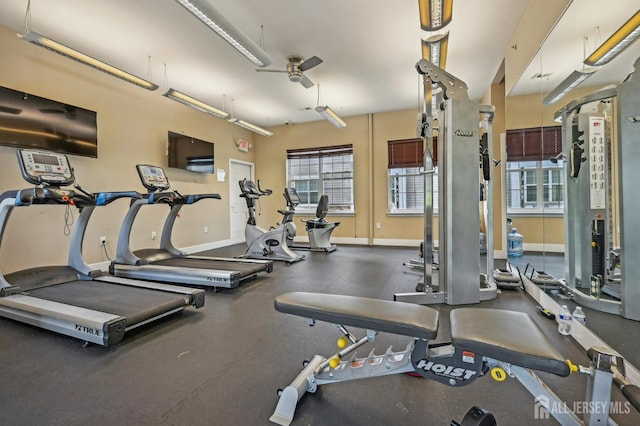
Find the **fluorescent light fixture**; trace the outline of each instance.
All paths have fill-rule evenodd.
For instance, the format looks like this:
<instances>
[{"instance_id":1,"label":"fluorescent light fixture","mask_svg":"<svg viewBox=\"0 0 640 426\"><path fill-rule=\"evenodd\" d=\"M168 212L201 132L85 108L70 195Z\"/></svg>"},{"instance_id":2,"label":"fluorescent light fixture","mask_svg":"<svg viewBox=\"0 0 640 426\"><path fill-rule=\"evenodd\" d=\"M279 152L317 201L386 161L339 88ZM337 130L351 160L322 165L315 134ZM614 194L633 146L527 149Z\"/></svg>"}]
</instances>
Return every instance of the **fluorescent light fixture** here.
<instances>
[{"instance_id":1,"label":"fluorescent light fixture","mask_svg":"<svg viewBox=\"0 0 640 426\"><path fill-rule=\"evenodd\" d=\"M640 36L640 10L632 17L589 56L584 60L584 64L591 66L599 66L607 63L620 53Z\"/></svg>"},{"instance_id":2,"label":"fluorescent light fixture","mask_svg":"<svg viewBox=\"0 0 640 426\"><path fill-rule=\"evenodd\" d=\"M452 16L452 0L419 0L419 9L421 28L426 31L435 31L443 28L451 22Z\"/></svg>"},{"instance_id":3,"label":"fluorescent light fixture","mask_svg":"<svg viewBox=\"0 0 640 426\"><path fill-rule=\"evenodd\" d=\"M229 114L223 111L205 103L187 95L174 89L171 88L163 95L169 98L188 106L203 112L210 114L219 118L225 119L229 117Z\"/></svg>"},{"instance_id":4,"label":"fluorescent light fixture","mask_svg":"<svg viewBox=\"0 0 640 426\"><path fill-rule=\"evenodd\" d=\"M543 105L549 105L553 104L562 98L570 91L596 72L600 68L584 68L586 69L573 71L570 75L548 94L543 100Z\"/></svg>"},{"instance_id":5,"label":"fluorescent light fixture","mask_svg":"<svg viewBox=\"0 0 640 426\"><path fill-rule=\"evenodd\" d=\"M256 65L260 67L265 67L271 64L271 59L256 43L238 29L207 2L202 0L175 0L179 3L211 29Z\"/></svg>"},{"instance_id":6,"label":"fluorescent light fixture","mask_svg":"<svg viewBox=\"0 0 640 426\"><path fill-rule=\"evenodd\" d=\"M318 106L314 109L316 111L335 126L339 128L344 128L348 125L328 106Z\"/></svg>"},{"instance_id":7,"label":"fluorescent light fixture","mask_svg":"<svg viewBox=\"0 0 640 426\"><path fill-rule=\"evenodd\" d=\"M432 36L422 41L422 57L442 69L445 69L446 63L448 44L448 40L449 32Z\"/></svg>"},{"instance_id":8,"label":"fluorescent light fixture","mask_svg":"<svg viewBox=\"0 0 640 426\"><path fill-rule=\"evenodd\" d=\"M237 125L244 128L266 137L270 137L273 136L273 133L265 129L253 124L243 120L235 118L229 118L228 121Z\"/></svg>"},{"instance_id":9,"label":"fluorescent light fixture","mask_svg":"<svg viewBox=\"0 0 640 426\"><path fill-rule=\"evenodd\" d=\"M90 56L80 52L40 34L30 31L26 35L17 35L27 41L35 45L45 48L61 55L79 62L128 82L144 88L151 91L156 90L158 86L150 82L108 64Z\"/></svg>"}]
</instances>

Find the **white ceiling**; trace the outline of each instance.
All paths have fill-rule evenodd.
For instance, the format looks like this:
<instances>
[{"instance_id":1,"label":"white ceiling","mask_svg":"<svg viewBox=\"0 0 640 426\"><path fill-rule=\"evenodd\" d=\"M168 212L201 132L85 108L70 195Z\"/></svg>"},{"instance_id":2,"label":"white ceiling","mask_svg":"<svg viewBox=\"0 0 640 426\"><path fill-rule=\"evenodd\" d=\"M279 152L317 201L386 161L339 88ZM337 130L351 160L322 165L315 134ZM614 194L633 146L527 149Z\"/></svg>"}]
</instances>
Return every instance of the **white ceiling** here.
<instances>
[{"instance_id":1,"label":"white ceiling","mask_svg":"<svg viewBox=\"0 0 640 426\"><path fill-rule=\"evenodd\" d=\"M234 114L238 117L263 126L279 125L287 121L298 123L323 119L315 112L304 109L318 105L318 86L307 89L297 83L290 82L285 74L255 72L255 66L195 18L174 0L31 0L31 29L141 77L150 79L161 86L157 93L164 93L169 86ZM419 106L419 78L414 66L421 56L420 39L434 34L420 30L417 0L207 0L232 23L257 43L262 43L273 62L269 68L284 69L287 55L298 54L306 58L316 55L325 61L305 74L321 87L319 104L327 104L343 117L378 112L415 108ZM454 0L453 21L446 29L450 32L447 70L468 84L470 98L480 100L495 77L528 0ZM20 33L25 33L24 18L28 0L3 0L0 4L0 24ZM593 8L595 15L605 17L609 24L599 23L603 38L608 37L609 28L617 29L633 12L635 0L616 3L616 10ZM555 64L548 85L557 77L561 81L577 63L563 52L558 60L546 47L543 60ZM525 84L528 69L512 94L540 91L540 82L533 88ZM601 0L580 0L573 3L594 3L601 7ZM576 48L567 44L562 46L563 50ZM564 69L554 68L562 62Z\"/></svg>"},{"instance_id":2,"label":"white ceiling","mask_svg":"<svg viewBox=\"0 0 640 426\"><path fill-rule=\"evenodd\" d=\"M549 92L553 89L575 70L580 70L584 67L583 60L638 11L640 1L636 0L615 2L615 8L608 4L605 8L602 0L574 0L566 10L512 90L509 95L517 95ZM580 87L600 88L609 84L621 82L633 69L634 62L640 55L640 42L637 41L581 84ZM532 78L535 74L549 75L538 79ZM567 99L558 101L558 106L566 105Z\"/></svg>"}]
</instances>

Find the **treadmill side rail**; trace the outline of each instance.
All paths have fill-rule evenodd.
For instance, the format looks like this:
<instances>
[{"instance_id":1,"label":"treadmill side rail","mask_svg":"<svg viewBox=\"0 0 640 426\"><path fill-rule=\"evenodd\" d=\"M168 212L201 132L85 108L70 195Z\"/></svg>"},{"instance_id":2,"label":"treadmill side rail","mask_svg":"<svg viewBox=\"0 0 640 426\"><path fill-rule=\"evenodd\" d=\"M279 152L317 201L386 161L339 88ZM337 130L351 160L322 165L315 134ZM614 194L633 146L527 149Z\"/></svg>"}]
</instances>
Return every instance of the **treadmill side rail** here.
<instances>
[{"instance_id":1,"label":"treadmill side rail","mask_svg":"<svg viewBox=\"0 0 640 426\"><path fill-rule=\"evenodd\" d=\"M38 298L19 294L0 298L0 316L8 318L83 340L105 346L111 345L122 341L126 328L126 321L124 317Z\"/></svg>"},{"instance_id":2,"label":"treadmill side rail","mask_svg":"<svg viewBox=\"0 0 640 426\"><path fill-rule=\"evenodd\" d=\"M134 266L112 262L110 266L110 273L118 277L122 277L146 280L152 280L165 282L198 285L210 287L236 288L240 283L241 279L241 274L236 271L229 271L210 269L154 265L155 264Z\"/></svg>"}]
</instances>

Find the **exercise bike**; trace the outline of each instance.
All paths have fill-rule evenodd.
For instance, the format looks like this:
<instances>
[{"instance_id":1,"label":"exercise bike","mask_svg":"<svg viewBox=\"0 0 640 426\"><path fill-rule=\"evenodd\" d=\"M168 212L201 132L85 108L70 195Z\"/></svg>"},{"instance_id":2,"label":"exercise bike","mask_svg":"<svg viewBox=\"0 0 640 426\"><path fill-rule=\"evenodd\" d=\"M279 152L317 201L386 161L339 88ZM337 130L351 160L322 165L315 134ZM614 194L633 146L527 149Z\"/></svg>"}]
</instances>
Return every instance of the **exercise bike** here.
<instances>
[{"instance_id":1,"label":"exercise bike","mask_svg":"<svg viewBox=\"0 0 640 426\"><path fill-rule=\"evenodd\" d=\"M242 257L260 259L269 259L287 262L289 264L303 260L305 256L293 252L287 245L285 230L285 224L280 224L274 228L267 230L257 226L255 216L255 201L261 197L271 195L272 191L268 189L264 190L260 188L259 181L257 187L252 180L242 179L239 183L241 192L240 197L244 198L247 204L248 212L249 216L245 228L245 237L248 247Z\"/></svg>"},{"instance_id":2,"label":"exercise bike","mask_svg":"<svg viewBox=\"0 0 640 426\"><path fill-rule=\"evenodd\" d=\"M336 250L337 246L330 243L331 234L336 227L340 225L340 222L328 222L325 218L328 212L329 200L327 195L321 196L316 209L316 218L301 221L305 223L305 228L308 234L309 244L307 245L296 244L293 240L297 233L297 228L293 220L295 209L300 203L300 199L295 188L285 188L284 195L287 205L287 210L278 210L279 213L283 215L282 223L285 228L286 238L287 244L290 248L298 250L321 251L326 253L330 253Z\"/></svg>"}]
</instances>

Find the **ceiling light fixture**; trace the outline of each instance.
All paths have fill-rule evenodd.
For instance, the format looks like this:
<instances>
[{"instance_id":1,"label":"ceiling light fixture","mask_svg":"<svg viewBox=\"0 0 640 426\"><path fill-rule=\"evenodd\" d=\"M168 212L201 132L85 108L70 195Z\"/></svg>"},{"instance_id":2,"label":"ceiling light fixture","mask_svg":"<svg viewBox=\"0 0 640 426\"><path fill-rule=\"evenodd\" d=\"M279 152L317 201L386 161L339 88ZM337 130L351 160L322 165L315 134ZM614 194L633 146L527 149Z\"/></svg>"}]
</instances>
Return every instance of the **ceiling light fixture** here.
<instances>
[{"instance_id":1,"label":"ceiling light fixture","mask_svg":"<svg viewBox=\"0 0 640 426\"><path fill-rule=\"evenodd\" d=\"M215 116L219 118L227 119L229 116L229 114L219 109L212 106L187 95L174 89L170 88L163 96L164 96L205 113Z\"/></svg>"},{"instance_id":2,"label":"ceiling light fixture","mask_svg":"<svg viewBox=\"0 0 640 426\"><path fill-rule=\"evenodd\" d=\"M271 59L260 47L231 23L208 3L204 1L194 0L175 0L179 3L242 54L256 65L260 67L265 67L271 64Z\"/></svg>"},{"instance_id":3,"label":"ceiling light fixture","mask_svg":"<svg viewBox=\"0 0 640 426\"><path fill-rule=\"evenodd\" d=\"M330 122L335 126L339 128L344 128L348 125L328 106L318 106L314 109L317 112Z\"/></svg>"},{"instance_id":4,"label":"ceiling light fixture","mask_svg":"<svg viewBox=\"0 0 640 426\"><path fill-rule=\"evenodd\" d=\"M451 22L452 16L452 0L419 0L419 9L421 28L426 31L435 31L443 28Z\"/></svg>"},{"instance_id":5,"label":"ceiling light fixture","mask_svg":"<svg viewBox=\"0 0 640 426\"><path fill-rule=\"evenodd\" d=\"M551 105L558 101L574 88L596 72L600 68L585 68L585 69L573 71L570 75L548 94L543 100L543 105Z\"/></svg>"},{"instance_id":6,"label":"ceiling light fixture","mask_svg":"<svg viewBox=\"0 0 640 426\"><path fill-rule=\"evenodd\" d=\"M156 90L159 86L153 83L138 77L90 56L80 52L52 39L32 31L28 31L25 35L17 35L21 38L33 44L47 49L61 55L79 62L133 84L151 91Z\"/></svg>"},{"instance_id":7,"label":"ceiling light fixture","mask_svg":"<svg viewBox=\"0 0 640 426\"><path fill-rule=\"evenodd\" d=\"M233 118L229 118L228 121L246 129L266 137L269 137L273 136L273 132L271 132L265 129L241 119Z\"/></svg>"},{"instance_id":8,"label":"ceiling light fixture","mask_svg":"<svg viewBox=\"0 0 640 426\"><path fill-rule=\"evenodd\" d=\"M606 64L620 53L640 36L640 10L635 14L589 56L584 60L584 64L591 66L598 66Z\"/></svg>"},{"instance_id":9,"label":"ceiling light fixture","mask_svg":"<svg viewBox=\"0 0 640 426\"><path fill-rule=\"evenodd\" d=\"M446 65L449 32L432 36L422 41L422 57L442 69L445 69Z\"/></svg>"}]
</instances>

